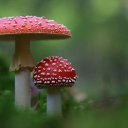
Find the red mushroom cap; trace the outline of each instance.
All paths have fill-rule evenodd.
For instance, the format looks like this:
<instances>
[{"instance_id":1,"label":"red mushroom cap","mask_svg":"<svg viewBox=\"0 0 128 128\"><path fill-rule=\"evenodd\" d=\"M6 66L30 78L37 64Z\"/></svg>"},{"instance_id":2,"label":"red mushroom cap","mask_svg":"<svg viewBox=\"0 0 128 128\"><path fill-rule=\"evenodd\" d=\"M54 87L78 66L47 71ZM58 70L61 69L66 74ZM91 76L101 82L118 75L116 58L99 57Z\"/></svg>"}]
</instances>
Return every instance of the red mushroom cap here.
<instances>
[{"instance_id":1,"label":"red mushroom cap","mask_svg":"<svg viewBox=\"0 0 128 128\"><path fill-rule=\"evenodd\" d=\"M23 34L21 35L28 34L30 38L31 39L35 40L44 39L60 39L69 38L71 35L70 31L63 25L57 23L53 20L49 20L43 17L29 16L24 16L26 17L20 16L16 16L18 17L9 17L1 18L0 21L0 39L3 40L11 40L15 39L15 35L19 34L17 35Z\"/></svg>"},{"instance_id":2,"label":"red mushroom cap","mask_svg":"<svg viewBox=\"0 0 128 128\"><path fill-rule=\"evenodd\" d=\"M62 57L54 56L50 57L48 57L38 63L35 67L33 73L33 78L35 86L39 87L37 88L50 87L48 86L53 87L58 87L73 86L75 82L77 77L76 72L72 65L71 64L67 59L63 59Z\"/></svg>"}]
</instances>

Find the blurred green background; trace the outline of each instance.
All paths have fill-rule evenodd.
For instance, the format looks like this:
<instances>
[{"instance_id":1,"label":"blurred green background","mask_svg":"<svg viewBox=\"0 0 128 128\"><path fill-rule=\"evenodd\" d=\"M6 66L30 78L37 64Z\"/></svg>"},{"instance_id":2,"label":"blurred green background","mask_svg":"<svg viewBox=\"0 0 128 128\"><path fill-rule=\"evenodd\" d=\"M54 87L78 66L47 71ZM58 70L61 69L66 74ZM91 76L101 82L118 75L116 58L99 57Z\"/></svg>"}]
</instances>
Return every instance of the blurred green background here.
<instances>
[{"instance_id":1,"label":"blurred green background","mask_svg":"<svg viewBox=\"0 0 128 128\"><path fill-rule=\"evenodd\" d=\"M49 119L43 116L43 104L45 108L45 100L43 101L44 95L41 100L42 104L42 110L36 113L30 112L20 112L14 109L13 105L14 85L14 73L8 72L14 50L14 42L8 42L0 41L0 120L0 128L5 128L9 126L13 128L38 128L43 127L47 128L56 127L84 128L128 128L127 118L128 119L128 46L128 0L65 0L16 0L0 0L0 17L33 15L38 16L44 16L66 26L71 30L72 38L65 40L51 40L31 41L31 50L34 57L37 62L47 56L58 55L68 59L72 62L77 71L79 78L76 83L76 87L81 91L87 95L87 99L80 103L76 103L70 96L70 99L64 101L64 109L65 117L61 121L57 119Z\"/></svg>"}]
</instances>

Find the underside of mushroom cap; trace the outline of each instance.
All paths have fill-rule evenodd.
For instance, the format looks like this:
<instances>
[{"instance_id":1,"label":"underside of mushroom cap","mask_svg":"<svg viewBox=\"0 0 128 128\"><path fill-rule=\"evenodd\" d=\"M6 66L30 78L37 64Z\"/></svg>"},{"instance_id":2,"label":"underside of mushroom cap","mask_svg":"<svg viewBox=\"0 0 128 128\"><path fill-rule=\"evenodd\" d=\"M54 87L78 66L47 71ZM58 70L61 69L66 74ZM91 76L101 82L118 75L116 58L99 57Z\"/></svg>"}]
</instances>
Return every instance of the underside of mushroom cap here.
<instances>
[{"instance_id":1,"label":"underside of mushroom cap","mask_svg":"<svg viewBox=\"0 0 128 128\"><path fill-rule=\"evenodd\" d=\"M16 35L25 35L27 34L30 39L33 40L50 39L65 39L71 37L71 34L69 29L63 25L61 24L59 24L53 20L49 20L43 17L29 16L24 16L26 17L20 16L16 16L18 17L9 17L1 18L0 21L0 40L14 40Z\"/></svg>"}]
</instances>

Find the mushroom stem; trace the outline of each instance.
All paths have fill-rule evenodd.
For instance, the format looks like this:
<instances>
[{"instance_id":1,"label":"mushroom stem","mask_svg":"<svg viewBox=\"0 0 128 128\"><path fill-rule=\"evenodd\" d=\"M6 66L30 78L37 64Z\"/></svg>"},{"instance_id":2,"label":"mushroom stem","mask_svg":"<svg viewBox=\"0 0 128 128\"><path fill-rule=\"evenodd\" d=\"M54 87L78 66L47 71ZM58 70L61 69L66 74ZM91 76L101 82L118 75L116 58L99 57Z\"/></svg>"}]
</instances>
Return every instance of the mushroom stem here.
<instances>
[{"instance_id":1,"label":"mushroom stem","mask_svg":"<svg viewBox=\"0 0 128 128\"><path fill-rule=\"evenodd\" d=\"M15 38L15 52L13 57L13 61L10 67L10 71L15 71L15 102L16 106L21 107L29 108L30 106L30 71L33 69L34 65L34 61L31 54L30 47L30 41L28 36L26 35L17 35Z\"/></svg>"},{"instance_id":2,"label":"mushroom stem","mask_svg":"<svg viewBox=\"0 0 128 128\"><path fill-rule=\"evenodd\" d=\"M31 92L30 87L30 71L28 70L23 70L25 71L18 72L16 73L15 78L15 105L20 108L30 108L31 105L30 100L31 97L29 96L31 95L30 90Z\"/></svg>"},{"instance_id":3,"label":"mushroom stem","mask_svg":"<svg viewBox=\"0 0 128 128\"><path fill-rule=\"evenodd\" d=\"M54 115L58 116L62 116L62 106L61 99L61 95L59 91L59 89L48 89L47 94L48 92L47 97L47 115L50 116L56 116Z\"/></svg>"},{"instance_id":4,"label":"mushroom stem","mask_svg":"<svg viewBox=\"0 0 128 128\"><path fill-rule=\"evenodd\" d=\"M11 65L10 67L10 71L17 71L22 70L27 68L28 69L32 70L34 66L34 60L31 54L30 47L30 40L28 36L26 35L17 35L15 38L15 52L13 56L13 60Z\"/></svg>"}]
</instances>

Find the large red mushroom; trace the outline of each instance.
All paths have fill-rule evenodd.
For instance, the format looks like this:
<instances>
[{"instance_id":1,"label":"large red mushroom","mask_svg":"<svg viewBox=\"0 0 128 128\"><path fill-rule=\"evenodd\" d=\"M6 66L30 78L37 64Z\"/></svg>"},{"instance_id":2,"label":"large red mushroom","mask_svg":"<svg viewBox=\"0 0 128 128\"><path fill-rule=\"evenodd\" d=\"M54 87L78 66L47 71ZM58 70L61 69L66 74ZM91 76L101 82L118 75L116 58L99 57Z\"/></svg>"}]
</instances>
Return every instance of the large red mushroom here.
<instances>
[{"instance_id":1,"label":"large red mushroom","mask_svg":"<svg viewBox=\"0 0 128 128\"><path fill-rule=\"evenodd\" d=\"M15 73L15 102L16 106L26 107L30 107L30 73L32 70L34 66L34 60L31 54L30 47L30 40L35 40L54 39L62 39L69 38L71 35L70 31L63 25L59 24L52 20L49 20L43 17L29 16L18 16L14 17L9 17L1 18L0 21L0 40L14 40L15 42L15 50L11 66L10 67L10 71L14 71Z\"/></svg>"},{"instance_id":2,"label":"large red mushroom","mask_svg":"<svg viewBox=\"0 0 128 128\"><path fill-rule=\"evenodd\" d=\"M56 56L50 56L52 57L48 57L39 62L35 67L33 73L33 77L34 83L37 88L46 88L47 90L48 95L47 96L47 114L50 115L62 115L61 100L61 95L59 91L60 88L67 87L72 87L75 83L77 76L76 72L72 65L67 59L63 59L62 57Z\"/></svg>"}]
</instances>

